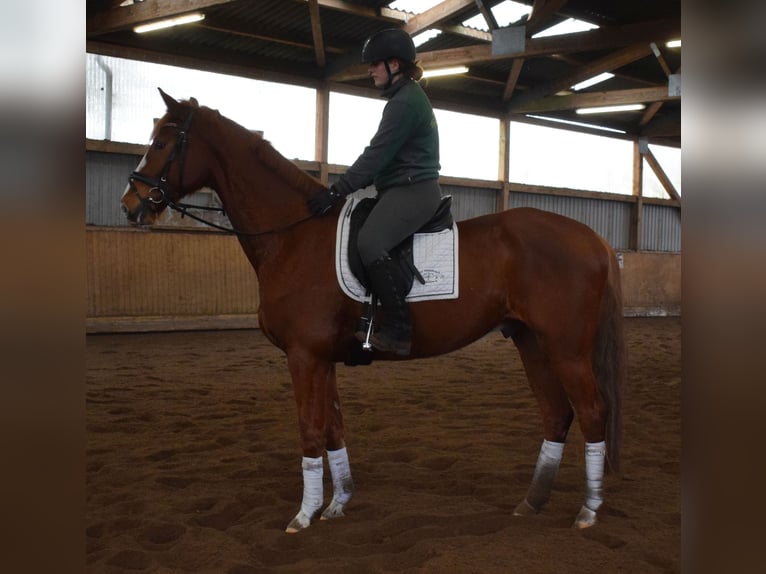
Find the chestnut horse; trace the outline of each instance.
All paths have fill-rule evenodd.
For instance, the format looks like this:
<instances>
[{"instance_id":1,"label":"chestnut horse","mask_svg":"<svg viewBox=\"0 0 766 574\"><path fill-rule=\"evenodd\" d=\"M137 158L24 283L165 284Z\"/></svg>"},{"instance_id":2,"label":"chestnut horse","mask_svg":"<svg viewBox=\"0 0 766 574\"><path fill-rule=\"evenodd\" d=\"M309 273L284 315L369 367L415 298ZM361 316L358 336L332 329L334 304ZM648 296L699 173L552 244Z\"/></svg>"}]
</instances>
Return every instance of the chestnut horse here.
<instances>
[{"instance_id":1,"label":"chestnut horse","mask_svg":"<svg viewBox=\"0 0 766 574\"><path fill-rule=\"evenodd\" d=\"M336 362L347 361L355 346L354 328L363 306L342 293L335 274L336 228L341 205L322 217L310 217L305 201L325 186L278 153L265 139L191 99L178 102L160 90L168 110L155 127L150 147L129 180L121 202L130 222L151 225L165 208L187 211L179 199L205 186L216 190L244 251L257 274L260 292L259 325L266 337L285 353L296 399L303 456L303 500L299 511L288 525L288 533L308 528L313 519L343 516L353 488L336 379ZM464 347L497 328L516 345L542 416L543 440L528 492L513 514L535 514L548 502L568 431L576 414L585 440L585 498L573 525L582 529L596 523L605 468L617 470L619 464L621 393L624 370L623 322L619 266L611 246L588 227L564 216L522 207L459 222L459 299L411 303L413 330L411 359L435 356ZM333 482L333 500L324 508L323 475L325 451ZM396 356L372 351L374 360L397 360Z\"/></svg>"}]
</instances>

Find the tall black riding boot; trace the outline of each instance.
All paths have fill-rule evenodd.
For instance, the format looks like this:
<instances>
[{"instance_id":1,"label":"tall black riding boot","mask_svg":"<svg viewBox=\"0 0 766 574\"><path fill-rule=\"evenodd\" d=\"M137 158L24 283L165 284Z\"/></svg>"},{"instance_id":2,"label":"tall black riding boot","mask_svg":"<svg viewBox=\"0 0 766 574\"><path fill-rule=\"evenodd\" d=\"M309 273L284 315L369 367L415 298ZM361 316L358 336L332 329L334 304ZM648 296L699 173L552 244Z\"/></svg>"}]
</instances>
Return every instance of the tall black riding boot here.
<instances>
[{"instance_id":1,"label":"tall black riding boot","mask_svg":"<svg viewBox=\"0 0 766 574\"><path fill-rule=\"evenodd\" d=\"M412 329L409 308L405 300L405 294L399 264L386 255L366 267L367 274L371 284L371 290L376 293L380 301L384 315L381 329L371 335L371 342L374 348L381 351L394 353L405 357L410 354Z\"/></svg>"}]
</instances>

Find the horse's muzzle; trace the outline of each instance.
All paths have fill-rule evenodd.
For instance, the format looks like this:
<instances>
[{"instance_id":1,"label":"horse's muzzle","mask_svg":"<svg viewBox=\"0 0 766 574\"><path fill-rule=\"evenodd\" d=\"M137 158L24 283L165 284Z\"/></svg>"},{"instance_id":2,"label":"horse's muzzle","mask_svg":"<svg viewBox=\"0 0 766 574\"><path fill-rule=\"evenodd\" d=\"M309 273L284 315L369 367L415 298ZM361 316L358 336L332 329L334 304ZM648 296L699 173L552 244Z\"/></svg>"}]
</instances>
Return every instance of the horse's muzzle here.
<instances>
[{"instance_id":1,"label":"horse's muzzle","mask_svg":"<svg viewBox=\"0 0 766 574\"><path fill-rule=\"evenodd\" d=\"M157 216L153 209L148 209L145 203L131 182L126 188L121 199L121 208L129 222L138 225L151 225Z\"/></svg>"}]
</instances>

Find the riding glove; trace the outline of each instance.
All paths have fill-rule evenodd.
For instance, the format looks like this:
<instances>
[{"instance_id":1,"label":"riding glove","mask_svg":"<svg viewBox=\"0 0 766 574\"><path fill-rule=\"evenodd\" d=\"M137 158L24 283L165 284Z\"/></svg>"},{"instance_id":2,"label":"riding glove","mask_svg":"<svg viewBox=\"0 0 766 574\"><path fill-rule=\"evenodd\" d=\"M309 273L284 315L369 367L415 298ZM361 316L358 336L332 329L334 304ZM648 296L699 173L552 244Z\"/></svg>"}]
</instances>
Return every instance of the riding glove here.
<instances>
[{"instance_id":1,"label":"riding glove","mask_svg":"<svg viewBox=\"0 0 766 574\"><path fill-rule=\"evenodd\" d=\"M324 190L315 196L307 200L308 208L313 215L322 215L328 212L334 205L345 197L351 190L346 191L346 187L339 181L326 190Z\"/></svg>"}]
</instances>

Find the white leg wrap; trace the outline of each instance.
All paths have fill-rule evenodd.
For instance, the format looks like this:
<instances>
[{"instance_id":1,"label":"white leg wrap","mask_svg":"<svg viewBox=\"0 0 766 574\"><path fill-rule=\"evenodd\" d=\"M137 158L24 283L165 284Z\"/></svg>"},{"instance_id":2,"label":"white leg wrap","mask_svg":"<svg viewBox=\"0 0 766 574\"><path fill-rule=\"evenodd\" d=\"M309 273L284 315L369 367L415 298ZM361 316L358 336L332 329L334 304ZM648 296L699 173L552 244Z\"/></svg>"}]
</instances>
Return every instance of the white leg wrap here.
<instances>
[{"instance_id":1,"label":"white leg wrap","mask_svg":"<svg viewBox=\"0 0 766 574\"><path fill-rule=\"evenodd\" d=\"M310 526L312 519L321 507L323 503L323 457L314 458L302 457L303 483L303 497L300 510L296 516L291 520L286 529L286 533L296 533Z\"/></svg>"},{"instance_id":2,"label":"white leg wrap","mask_svg":"<svg viewBox=\"0 0 766 574\"><path fill-rule=\"evenodd\" d=\"M595 512L599 508L603 501L602 497L605 453L606 449L605 442L603 441L596 443L586 443L585 456L586 482L586 493L584 506L590 510Z\"/></svg>"},{"instance_id":3,"label":"white leg wrap","mask_svg":"<svg viewBox=\"0 0 766 574\"><path fill-rule=\"evenodd\" d=\"M347 504L351 498L353 491L353 484L347 451L345 447L338 450L327 452L329 465L332 477L333 487L333 501L343 505Z\"/></svg>"},{"instance_id":4,"label":"white leg wrap","mask_svg":"<svg viewBox=\"0 0 766 574\"><path fill-rule=\"evenodd\" d=\"M304 488L301 508L301 512L310 519L321 507L323 503L323 458L319 457L315 458L303 457L302 462Z\"/></svg>"},{"instance_id":5,"label":"white leg wrap","mask_svg":"<svg viewBox=\"0 0 766 574\"><path fill-rule=\"evenodd\" d=\"M539 511L544 504L549 500L553 484L563 455L564 443L560 443L544 440L541 446L534 473L526 498L527 504L536 511Z\"/></svg>"}]
</instances>

